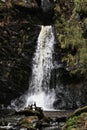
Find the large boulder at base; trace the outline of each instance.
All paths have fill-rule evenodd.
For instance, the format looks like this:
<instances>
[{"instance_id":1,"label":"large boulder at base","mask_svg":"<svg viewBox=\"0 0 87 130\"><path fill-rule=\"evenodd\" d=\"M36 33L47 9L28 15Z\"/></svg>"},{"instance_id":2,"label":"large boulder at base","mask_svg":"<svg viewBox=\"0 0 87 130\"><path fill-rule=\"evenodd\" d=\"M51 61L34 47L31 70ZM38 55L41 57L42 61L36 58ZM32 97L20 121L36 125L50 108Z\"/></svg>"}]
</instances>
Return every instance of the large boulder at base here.
<instances>
[{"instance_id":1,"label":"large boulder at base","mask_svg":"<svg viewBox=\"0 0 87 130\"><path fill-rule=\"evenodd\" d=\"M30 116L28 117L24 117L19 120L18 125L19 126L21 127L19 128L28 128L30 130L37 130L35 128L36 124L38 121L38 117L36 116Z\"/></svg>"},{"instance_id":2,"label":"large boulder at base","mask_svg":"<svg viewBox=\"0 0 87 130\"><path fill-rule=\"evenodd\" d=\"M20 115L21 117L19 121L18 122L17 126L19 126L21 128L28 128L30 130L36 130L37 128L40 129L43 127L47 127L51 124L49 124L50 122L49 118L45 117L43 113L43 110L41 108L37 107L34 108L36 109L32 109L31 107L29 108L25 108L24 110L20 110L20 111L15 113L15 115Z\"/></svg>"},{"instance_id":3,"label":"large boulder at base","mask_svg":"<svg viewBox=\"0 0 87 130\"><path fill-rule=\"evenodd\" d=\"M31 108L26 108L23 110L21 110L15 113L16 115L20 115L31 116L36 116L40 119L42 119L44 117L43 110L41 108L37 107L36 106L36 110L30 109Z\"/></svg>"}]
</instances>

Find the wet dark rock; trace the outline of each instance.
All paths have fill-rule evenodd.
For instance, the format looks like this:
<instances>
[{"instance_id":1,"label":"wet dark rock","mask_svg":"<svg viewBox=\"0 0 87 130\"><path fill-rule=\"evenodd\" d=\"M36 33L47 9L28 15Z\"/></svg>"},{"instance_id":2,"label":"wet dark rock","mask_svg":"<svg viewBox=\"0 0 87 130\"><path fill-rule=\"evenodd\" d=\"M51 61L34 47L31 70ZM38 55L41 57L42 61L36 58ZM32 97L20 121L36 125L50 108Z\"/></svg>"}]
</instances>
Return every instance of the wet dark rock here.
<instances>
[{"instance_id":1,"label":"wet dark rock","mask_svg":"<svg viewBox=\"0 0 87 130\"><path fill-rule=\"evenodd\" d=\"M20 115L31 116L36 116L40 119L42 119L44 116L43 112L41 108L36 107L36 110L32 110L31 108L26 108L23 110L21 110L15 113L16 115Z\"/></svg>"},{"instance_id":2,"label":"wet dark rock","mask_svg":"<svg viewBox=\"0 0 87 130\"><path fill-rule=\"evenodd\" d=\"M58 85L58 87L56 89L56 97L57 97L54 103L54 107L60 109L69 109L67 110L71 109L75 109L80 107L86 105L86 101L85 103L87 97L86 84L82 83L83 84L76 83L78 84L74 83L71 83L73 84L68 84L60 85L62 84Z\"/></svg>"},{"instance_id":3,"label":"wet dark rock","mask_svg":"<svg viewBox=\"0 0 87 130\"><path fill-rule=\"evenodd\" d=\"M26 108L23 110L21 110L15 113L15 115L19 115L22 116L23 114L24 118L23 116L19 121L17 125L21 128L24 128L33 129L31 130L35 129L36 130L37 128L40 129L43 127L48 127L49 126L48 121L44 116L43 112L41 108L36 107L36 108L37 109L33 110L30 108Z\"/></svg>"},{"instance_id":4,"label":"wet dark rock","mask_svg":"<svg viewBox=\"0 0 87 130\"><path fill-rule=\"evenodd\" d=\"M21 13L20 11L18 12L15 11L17 10L11 9L7 12L6 12L6 7L5 3L1 2L2 8L5 8L5 10L2 11L0 15L4 16L0 20L0 90L3 90L1 91L0 92L0 102L1 106L4 104L8 104L12 101L11 100L16 98L20 96L28 87L29 79L29 75L31 75L31 67L32 63L31 62L33 54L35 50L36 43L39 31L40 31L40 27L35 26L31 25L31 17ZM4 17L5 16L7 17Z\"/></svg>"},{"instance_id":5,"label":"wet dark rock","mask_svg":"<svg viewBox=\"0 0 87 130\"><path fill-rule=\"evenodd\" d=\"M61 122L65 122L67 118L65 117L60 117L56 119L56 122L60 123Z\"/></svg>"},{"instance_id":6,"label":"wet dark rock","mask_svg":"<svg viewBox=\"0 0 87 130\"><path fill-rule=\"evenodd\" d=\"M26 1L21 0L17 1L18 0L13 0L12 3L13 7L22 11L23 10L27 12L28 11L29 12L33 12L34 13L40 10L40 8L35 0L31 1L28 1L24 0Z\"/></svg>"},{"instance_id":7,"label":"wet dark rock","mask_svg":"<svg viewBox=\"0 0 87 130\"><path fill-rule=\"evenodd\" d=\"M0 96L1 96L0 100L0 104L9 104L11 101L13 99L20 96L27 88L28 90L29 76L31 73L32 57L35 50L35 47L37 43L37 38L40 28L41 27L30 26L29 24L25 23L26 24L22 23L19 24L11 22L11 24L10 25L6 25L2 27L0 27L0 63L0 90L3 90L1 91L0 92ZM36 36L33 36L34 35ZM27 44L28 43L30 44Z\"/></svg>"}]
</instances>

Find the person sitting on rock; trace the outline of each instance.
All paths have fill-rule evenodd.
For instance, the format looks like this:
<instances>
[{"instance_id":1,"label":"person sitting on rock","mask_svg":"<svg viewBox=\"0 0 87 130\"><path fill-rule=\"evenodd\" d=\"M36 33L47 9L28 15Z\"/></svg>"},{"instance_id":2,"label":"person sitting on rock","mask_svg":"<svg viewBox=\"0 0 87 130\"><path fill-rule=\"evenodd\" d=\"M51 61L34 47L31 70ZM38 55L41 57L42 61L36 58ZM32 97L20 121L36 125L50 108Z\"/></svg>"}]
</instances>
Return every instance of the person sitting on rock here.
<instances>
[{"instance_id":1,"label":"person sitting on rock","mask_svg":"<svg viewBox=\"0 0 87 130\"><path fill-rule=\"evenodd\" d=\"M36 102L34 102L33 106L32 104L32 108L35 112L36 108Z\"/></svg>"}]
</instances>

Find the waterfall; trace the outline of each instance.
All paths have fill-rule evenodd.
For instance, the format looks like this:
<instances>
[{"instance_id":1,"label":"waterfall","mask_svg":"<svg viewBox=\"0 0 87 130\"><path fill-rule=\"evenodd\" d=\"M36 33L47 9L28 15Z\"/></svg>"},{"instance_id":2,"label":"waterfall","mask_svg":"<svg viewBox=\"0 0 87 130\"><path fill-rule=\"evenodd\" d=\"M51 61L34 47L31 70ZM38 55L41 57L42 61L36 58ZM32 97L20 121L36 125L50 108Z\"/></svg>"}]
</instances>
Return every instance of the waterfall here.
<instances>
[{"instance_id":1,"label":"waterfall","mask_svg":"<svg viewBox=\"0 0 87 130\"><path fill-rule=\"evenodd\" d=\"M37 106L41 107L45 110L53 109L53 104L55 100L55 90L50 88L51 73L54 67L53 64L53 55L54 49L55 39L53 31L53 27L51 25L49 26L41 26L41 30L39 36L38 36L36 52L35 51L34 57L32 61L32 71L31 82L29 84L29 88L27 94L22 95L20 98L15 100L11 102L11 107L15 108L17 110L27 107L32 104L36 103Z\"/></svg>"},{"instance_id":2,"label":"waterfall","mask_svg":"<svg viewBox=\"0 0 87 130\"><path fill-rule=\"evenodd\" d=\"M39 106L43 108L44 109L48 109L53 108L53 103L55 99L55 97L54 90L50 90L49 85L50 87L50 83L51 71L53 68L52 58L54 50L54 47L53 46L55 42L54 33L53 35L53 30L52 26L42 26L41 29L40 33L38 38L36 51L32 62L33 63L32 72L32 77L30 85L29 83L29 87L28 94L26 96L26 102L25 106L29 106L28 105L33 103L36 102L37 106Z\"/></svg>"}]
</instances>

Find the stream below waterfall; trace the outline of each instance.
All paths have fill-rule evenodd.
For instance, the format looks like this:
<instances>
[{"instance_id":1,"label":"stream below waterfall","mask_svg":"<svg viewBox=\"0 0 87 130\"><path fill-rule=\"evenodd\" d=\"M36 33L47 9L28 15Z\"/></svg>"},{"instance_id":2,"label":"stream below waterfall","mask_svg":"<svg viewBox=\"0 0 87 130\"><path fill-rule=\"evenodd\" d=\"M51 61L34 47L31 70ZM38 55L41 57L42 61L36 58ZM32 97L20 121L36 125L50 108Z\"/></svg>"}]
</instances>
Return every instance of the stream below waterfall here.
<instances>
[{"instance_id":1,"label":"stream below waterfall","mask_svg":"<svg viewBox=\"0 0 87 130\"><path fill-rule=\"evenodd\" d=\"M28 130L28 128L24 127L26 128L21 128L17 125L19 120L24 117L23 115L19 116L21 115L14 115L14 110L4 109L0 111L0 130ZM66 118L68 117L71 112L72 111L44 111L44 114L46 118L50 118L50 121L48 126L42 127L38 129L34 129L37 130L62 130L63 124L64 126L65 118ZM29 130L31 130L30 128Z\"/></svg>"}]
</instances>

